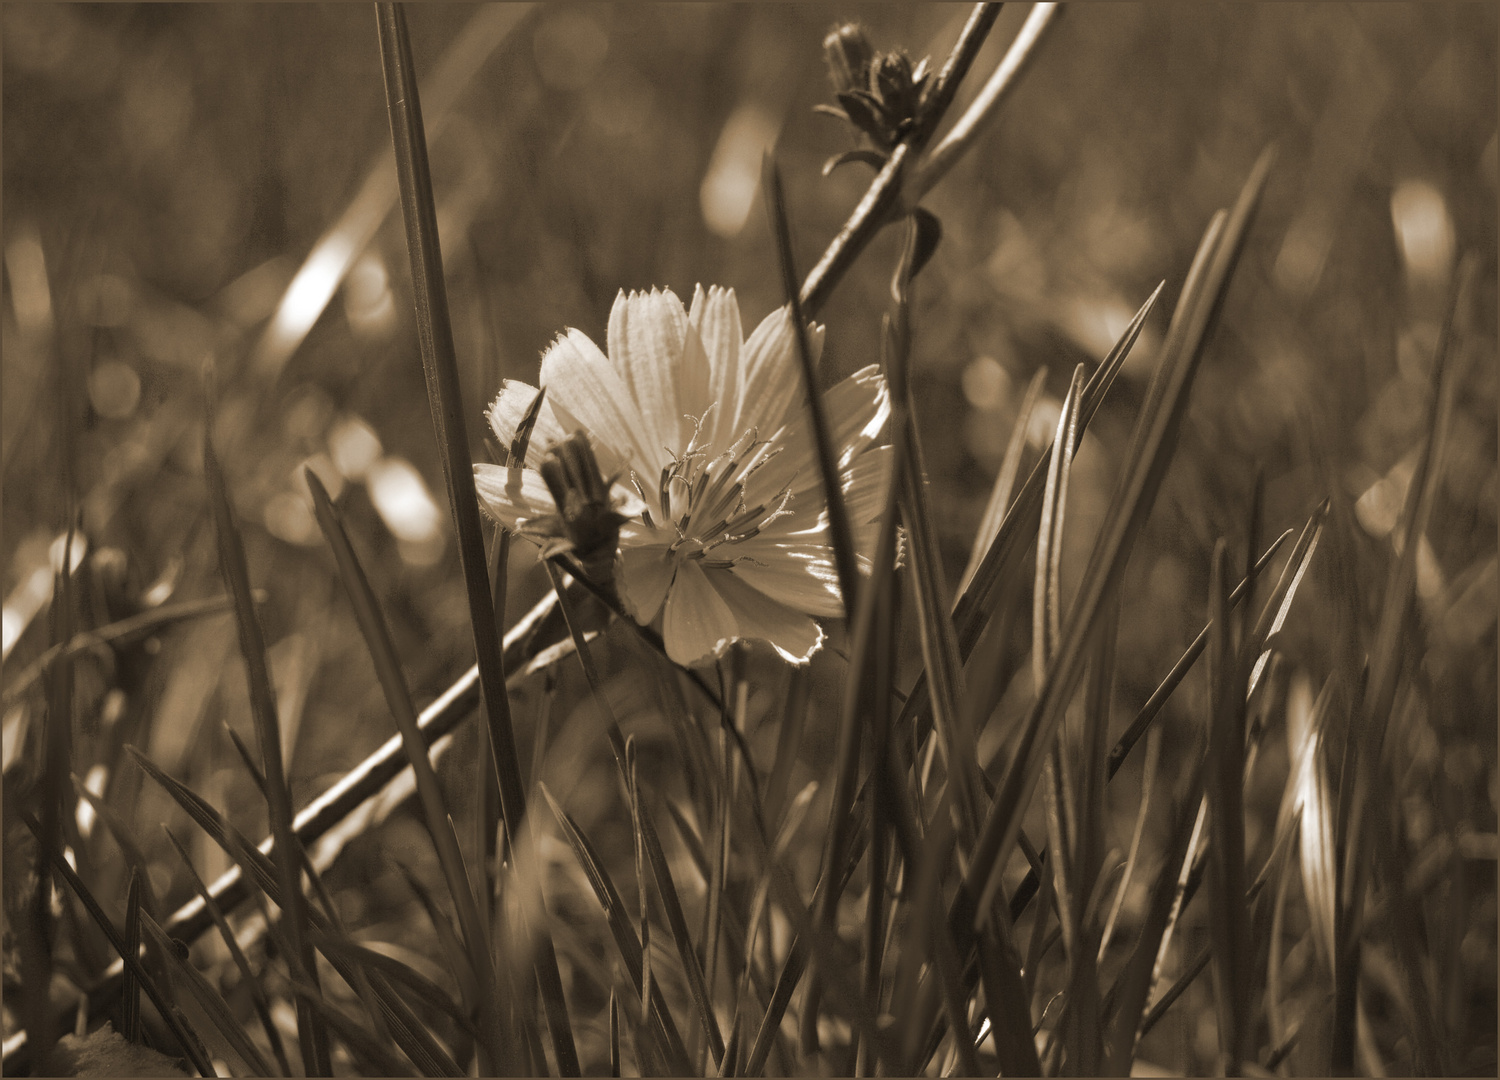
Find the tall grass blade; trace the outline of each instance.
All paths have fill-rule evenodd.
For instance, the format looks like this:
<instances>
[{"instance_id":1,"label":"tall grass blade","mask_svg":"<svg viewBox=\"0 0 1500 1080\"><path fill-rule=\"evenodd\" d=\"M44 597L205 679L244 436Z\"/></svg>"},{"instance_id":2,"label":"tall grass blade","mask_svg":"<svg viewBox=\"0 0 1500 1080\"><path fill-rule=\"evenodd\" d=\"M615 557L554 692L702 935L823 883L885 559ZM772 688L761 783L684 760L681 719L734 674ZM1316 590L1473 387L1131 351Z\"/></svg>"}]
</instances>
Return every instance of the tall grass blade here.
<instances>
[{"instance_id":1,"label":"tall grass blade","mask_svg":"<svg viewBox=\"0 0 1500 1080\"><path fill-rule=\"evenodd\" d=\"M1042 365L1034 374L1022 399L992 490L973 543L969 560L957 590L958 597L967 593L986 553L996 537L1009 509L1014 488L1026 449L1028 432L1032 413L1046 383L1048 368Z\"/></svg>"},{"instance_id":2,"label":"tall grass blade","mask_svg":"<svg viewBox=\"0 0 1500 1080\"><path fill-rule=\"evenodd\" d=\"M1014 565L1032 541L1038 526L1044 486L1051 459L1050 446L1033 468L1010 507L966 589L955 601L952 614L961 657L967 661L991 615L998 590L1013 572ZM1079 413L1079 432L1085 431L1135 343L1164 285L1163 281L1138 310L1116 343L1085 385ZM925 739L925 720L931 710L925 671L918 679L904 704L896 726L902 730L915 723Z\"/></svg>"},{"instance_id":3,"label":"tall grass blade","mask_svg":"<svg viewBox=\"0 0 1500 1080\"><path fill-rule=\"evenodd\" d=\"M276 839L274 859L285 904L287 929L294 956L315 989L318 983L311 945L306 941L307 912L300 886L300 868L293 831L293 815L276 708L263 635L253 603L242 539L235 522L225 482L213 444L213 400L211 394L204 432L203 458L218 546L221 573L234 599L240 648L245 660L252 713L263 765L272 836ZM324 1026L301 997L297 1004L299 1042L304 1068L309 1076L332 1075Z\"/></svg>"},{"instance_id":4,"label":"tall grass blade","mask_svg":"<svg viewBox=\"0 0 1500 1080\"><path fill-rule=\"evenodd\" d=\"M1372 857L1372 827L1366 821L1381 772L1385 734L1405 660L1404 646L1409 610L1414 601L1417 553L1430 521L1453 405L1454 384L1450 355L1456 319L1470 297L1478 271L1478 258L1469 254L1460 264L1434 354L1425 429L1428 435L1410 481L1399 534L1402 541L1386 582L1377 631L1369 655L1368 680L1358 714L1358 727L1350 733L1349 744L1354 753L1352 777L1347 767L1341 783L1353 785L1347 815L1339 824L1343 850L1339 886L1339 955L1336 966L1332 1071L1342 1076L1354 1067L1355 1025L1364 898Z\"/></svg>"},{"instance_id":5,"label":"tall grass blade","mask_svg":"<svg viewBox=\"0 0 1500 1080\"><path fill-rule=\"evenodd\" d=\"M1122 481L1112 501L1068 619L1055 663L1050 667L991 810L974 857L970 878L982 911L999 882L1000 872L1020 830L1022 812L1040 774L1041 749L1048 745L1070 697L1084 653L1084 645L1106 590L1115 584L1155 498L1187 405L1188 393L1208 335L1224 297L1269 170L1271 155L1268 150L1258 161L1225 225L1211 225L1197 258L1198 274L1191 274L1163 348L1163 360L1146 401L1123 468Z\"/></svg>"},{"instance_id":6,"label":"tall grass blade","mask_svg":"<svg viewBox=\"0 0 1500 1080\"><path fill-rule=\"evenodd\" d=\"M1152 729L1148 737L1145 762L1143 767L1140 802L1124 867L1112 906L1103 928L1097 959L1102 963L1110 945L1118 916L1138 863L1141 841L1144 835L1145 825L1151 806L1151 797L1154 788L1162 741L1161 728Z\"/></svg>"},{"instance_id":7,"label":"tall grass blade","mask_svg":"<svg viewBox=\"0 0 1500 1080\"><path fill-rule=\"evenodd\" d=\"M892 438L905 446L903 466L897 474L900 512L910 540L912 585L916 596L917 621L924 664L932 690L933 715L953 792L959 839L966 849L971 847L977 824L985 809L979 789L975 733L968 727L969 715L959 706L965 695L960 651L953 629L932 514L925 492L925 469L920 442L913 418L909 371L911 335L910 316L910 280L917 241L915 222L908 226L904 253L893 283L895 307L887 356L887 373L892 403Z\"/></svg>"},{"instance_id":8,"label":"tall grass blade","mask_svg":"<svg viewBox=\"0 0 1500 1080\"><path fill-rule=\"evenodd\" d=\"M139 1044L141 1040L140 985L131 972L127 970L122 986L122 996L120 1008L120 1032L131 1044ZM126 950L132 955L139 955L141 940L142 889L140 872L132 866L127 897L124 933Z\"/></svg>"},{"instance_id":9,"label":"tall grass blade","mask_svg":"<svg viewBox=\"0 0 1500 1080\"><path fill-rule=\"evenodd\" d=\"M1212 901L1209 920L1214 952L1214 979L1222 1069L1229 1075L1237 1075L1249 1054L1251 985L1249 928L1244 907L1245 882L1243 781L1245 758L1245 697L1240 660L1240 642L1235 640L1228 598L1229 560L1226 540L1219 538L1214 551L1210 582L1211 628L1208 655L1209 692L1211 713L1206 784L1211 832L1208 854Z\"/></svg>"},{"instance_id":10,"label":"tall grass blade","mask_svg":"<svg viewBox=\"0 0 1500 1080\"><path fill-rule=\"evenodd\" d=\"M503 818L511 851L517 850L526 803L505 681L501 640L488 575L456 357L448 309L436 215L419 94L403 5L378 3L377 20L400 194L412 271L418 333L430 407L456 529L482 695L489 724L489 741L498 779ZM561 979L549 930L544 926L528 928L536 938L537 975L543 994L559 1070L565 1075L578 1075L577 1054L561 993Z\"/></svg>"},{"instance_id":11,"label":"tall grass blade","mask_svg":"<svg viewBox=\"0 0 1500 1080\"><path fill-rule=\"evenodd\" d=\"M825 409L808 345L806 322L799 290L782 182L774 158L768 153L763 163L762 182L784 290L795 335L808 412L829 519L828 527L846 618L855 610L859 581L853 535L844 498L837 457L832 444Z\"/></svg>"}]
</instances>

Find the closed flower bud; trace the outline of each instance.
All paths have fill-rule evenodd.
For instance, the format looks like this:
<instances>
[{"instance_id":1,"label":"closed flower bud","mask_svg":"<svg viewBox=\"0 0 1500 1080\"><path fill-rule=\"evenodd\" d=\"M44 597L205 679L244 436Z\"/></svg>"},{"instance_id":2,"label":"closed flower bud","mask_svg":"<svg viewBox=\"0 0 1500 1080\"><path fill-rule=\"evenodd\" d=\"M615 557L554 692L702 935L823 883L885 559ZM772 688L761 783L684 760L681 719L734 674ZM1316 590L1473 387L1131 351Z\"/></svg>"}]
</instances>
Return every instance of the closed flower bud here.
<instances>
[{"instance_id":1,"label":"closed flower bud","mask_svg":"<svg viewBox=\"0 0 1500 1080\"><path fill-rule=\"evenodd\" d=\"M869 82L869 71L874 55L874 51L862 27L854 23L844 23L831 30L824 40L823 47L831 81L836 93L865 89Z\"/></svg>"}]
</instances>

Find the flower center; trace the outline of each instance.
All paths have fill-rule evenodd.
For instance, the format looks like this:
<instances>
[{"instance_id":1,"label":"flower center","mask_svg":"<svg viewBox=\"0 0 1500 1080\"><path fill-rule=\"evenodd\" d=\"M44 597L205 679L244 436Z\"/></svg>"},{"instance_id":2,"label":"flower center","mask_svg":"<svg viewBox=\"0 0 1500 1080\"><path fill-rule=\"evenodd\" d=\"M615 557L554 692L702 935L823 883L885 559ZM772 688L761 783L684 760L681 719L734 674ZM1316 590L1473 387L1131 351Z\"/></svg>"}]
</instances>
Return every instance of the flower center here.
<instances>
[{"instance_id":1,"label":"flower center","mask_svg":"<svg viewBox=\"0 0 1500 1080\"><path fill-rule=\"evenodd\" d=\"M668 549L678 558L701 559L706 567L728 568L750 556L742 555L726 558L720 550L744 542L759 534L770 522L793 513L787 506L791 499L790 483L772 500L752 506L746 505L745 486L753 474L781 450L760 453L769 441L759 439L756 427L745 431L728 449L712 458L701 444L703 422L707 413L694 419L695 431L686 448L663 468L654 500L662 519L658 524L650 510L643 511L642 518L650 528L672 528L678 536ZM642 501L651 503L637 475L631 471L631 481Z\"/></svg>"}]
</instances>

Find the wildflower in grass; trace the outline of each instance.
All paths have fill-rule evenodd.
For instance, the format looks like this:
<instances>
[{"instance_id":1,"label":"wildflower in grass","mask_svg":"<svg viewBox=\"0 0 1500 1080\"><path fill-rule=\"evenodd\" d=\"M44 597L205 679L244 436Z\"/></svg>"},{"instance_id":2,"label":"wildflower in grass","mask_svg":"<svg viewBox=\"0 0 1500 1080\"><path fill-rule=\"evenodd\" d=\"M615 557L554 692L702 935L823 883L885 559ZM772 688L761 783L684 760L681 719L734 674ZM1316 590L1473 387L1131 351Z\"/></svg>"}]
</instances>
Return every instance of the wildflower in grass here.
<instances>
[{"instance_id":1,"label":"wildflower in grass","mask_svg":"<svg viewBox=\"0 0 1500 1080\"><path fill-rule=\"evenodd\" d=\"M562 334L543 356L540 381L546 392L522 468L476 464L476 486L484 506L503 525L544 544L544 554L568 541L568 515L587 505L592 521L618 524L619 551L614 560L614 584L625 609L642 625L659 620L668 656L684 666L709 660L737 639L764 639L787 661L804 664L821 645L825 634L814 618L843 615L813 437L805 409L794 331L787 308L772 313L744 340L734 291L697 288L690 310L669 290L618 296L607 330L608 356L577 329ZM892 459L889 446L876 445L889 414L887 392L877 367L871 364L827 391L824 401L860 559L871 553ZM487 415L501 444L506 446L533 404L537 389L508 379ZM582 432L598 471L590 474L577 443ZM814 355L821 351L823 328L814 326L808 336ZM579 468L558 469L559 453Z\"/></svg>"}]
</instances>

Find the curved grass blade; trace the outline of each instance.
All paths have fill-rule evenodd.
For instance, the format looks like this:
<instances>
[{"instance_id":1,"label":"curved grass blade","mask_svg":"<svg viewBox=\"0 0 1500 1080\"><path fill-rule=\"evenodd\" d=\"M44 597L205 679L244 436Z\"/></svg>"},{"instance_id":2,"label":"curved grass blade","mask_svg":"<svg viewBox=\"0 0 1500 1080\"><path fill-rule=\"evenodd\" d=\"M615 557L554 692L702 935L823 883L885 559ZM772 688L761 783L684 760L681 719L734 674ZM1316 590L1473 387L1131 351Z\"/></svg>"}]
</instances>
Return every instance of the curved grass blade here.
<instances>
[{"instance_id":1,"label":"curved grass blade","mask_svg":"<svg viewBox=\"0 0 1500 1080\"><path fill-rule=\"evenodd\" d=\"M359 943L347 937L329 934L315 928L313 937L316 945L325 954L334 953L353 964L363 967L410 991L417 1000L441 1012L459 1028L477 1040L479 1029L460 1004L445 990L430 978L394 957Z\"/></svg>"},{"instance_id":2,"label":"curved grass blade","mask_svg":"<svg viewBox=\"0 0 1500 1080\"><path fill-rule=\"evenodd\" d=\"M315 989L318 984L311 946L305 940L308 915L300 887L300 870L293 833L293 816L276 708L262 631L254 608L242 539L234 519L224 479L213 445L212 396L204 428L203 459L219 553L220 568L234 601L240 648L245 660L251 707L266 779L266 795L272 834L276 841L274 859L285 904L287 930L293 952ZM307 1005L299 997L297 1007L300 1050L307 1076L331 1076L326 1033Z\"/></svg>"}]
</instances>

